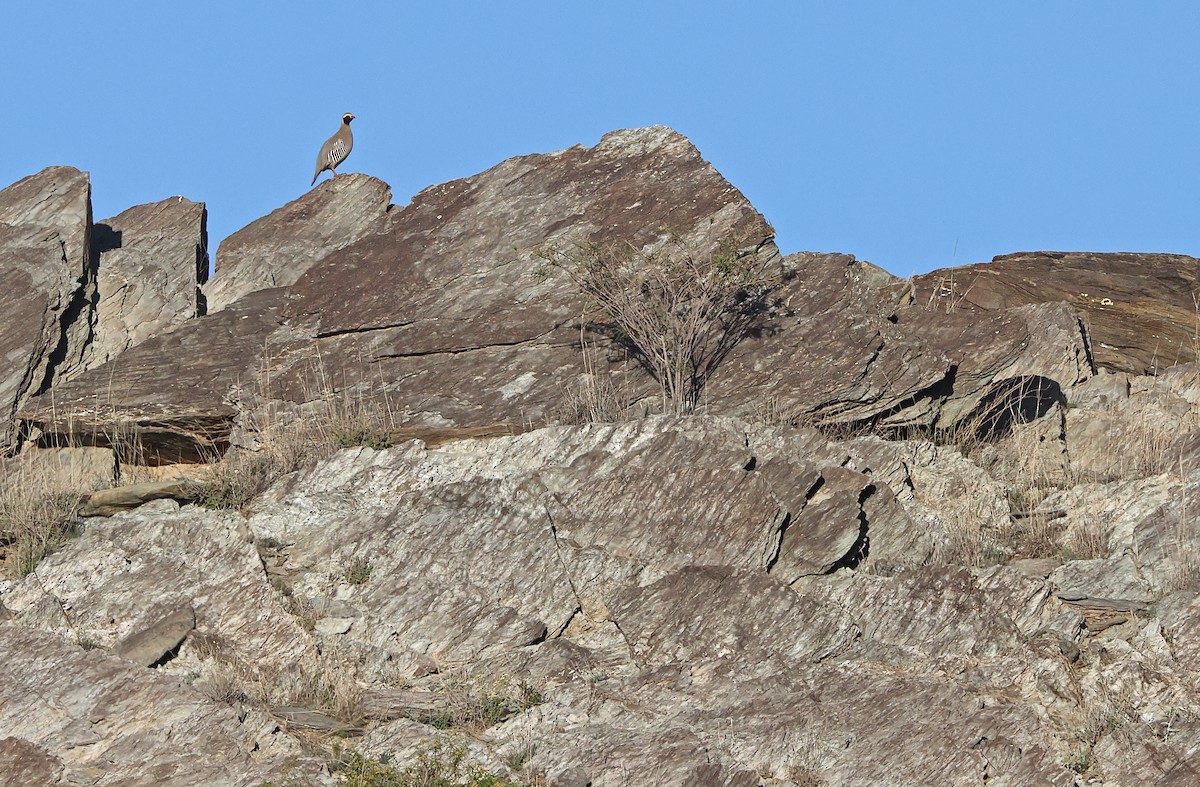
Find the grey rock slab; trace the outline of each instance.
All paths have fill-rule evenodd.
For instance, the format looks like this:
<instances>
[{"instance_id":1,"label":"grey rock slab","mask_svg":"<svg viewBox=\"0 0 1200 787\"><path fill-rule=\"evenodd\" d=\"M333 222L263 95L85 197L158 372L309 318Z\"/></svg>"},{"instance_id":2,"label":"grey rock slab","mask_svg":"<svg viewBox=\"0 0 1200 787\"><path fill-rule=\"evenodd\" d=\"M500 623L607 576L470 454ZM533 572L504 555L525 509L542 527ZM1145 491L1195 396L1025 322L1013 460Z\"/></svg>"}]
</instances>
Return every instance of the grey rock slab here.
<instances>
[{"instance_id":1,"label":"grey rock slab","mask_svg":"<svg viewBox=\"0 0 1200 787\"><path fill-rule=\"evenodd\" d=\"M56 381L67 380L81 372L91 329L91 305L96 285L95 268L89 247L91 208L89 175L69 167L51 167L0 190L0 312L6 316L0 335L0 448L9 448L14 444L14 415L27 399Z\"/></svg>"},{"instance_id":2,"label":"grey rock slab","mask_svg":"<svg viewBox=\"0 0 1200 787\"><path fill-rule=\"evenodd\" d=\"M36 577L29 577L3 597L22 625L52 631L74 638L82 633L104 648L145 634L156 645L178 633L189 621L185 612L173 620L170 613L194 608L197 635L219 638L228 657L252 665L293 664L311 651L313 643L268 583L262 563L241 516L186 508L170 514L122 513L107 519L91 519L82 534L40 564Z\"/></svg>"},{"instance_id":3,"label":"grey rock slab","mask_svg":"<svg viewBox=\"0 0 1200 787\"><path fill-rule=\"evenodd\" d=\"M276 314L284 294L279 290L252 293L235 307L185 323L177 329L142 342L74 380L55 387L53 394L33 398L21 412L22 419L39 430L46 439L105 446L119 443L132 431L137 433L141 461L151 465L205 461L221 455L228 446L241 401L252 396L256 388L266 383L263 366L269 367L272 350L267 338L282 323Z\"/></svg>"},{"instance_id":4,"label":"grey rock slab","mask_svg":"<svg viewBox=\"0 0 1200 787\"><path fill-rule=\"evenodd\" d=\"M1047 739L1027 733L1037 725L1037 715L1029 709L1002 705L990 707L959 687L924 678L845 669L812 682L819 708L838 706L852 708L857 719L890 719L891 723L864 725L859 720L838 718L832 724L844 729L848 744L843 751L827 755L831 761L818 772L831 784L862 785L894 784L898 786L984 782L984 773L1000 784L1043 784L1067 787L1074 784L1074 774L1060 764Z\"/></svg>"},{"instance_id":5,"label":"grey rock slab","mask_svg":"<svg viewBox=\"0 0 1200 787\"><path fill-rule=\"evenodd\" d=\"M1157 597L1139 573L1132 559L1126 556L1107 559L1070 561L1054 571L1049 580L1056 588L1056 595L1061 600L1091 608L1130 611L1144 608Z\"/></svg>"},{"instance_id":6,"label":"grey rock slab","mask_svg":"<svg viewBox=\"0 0 1200 787\"><path fill-rule=\"evenodd\" d=\"M150 667L179 646L187 635L195 628L196 620L195 610L188 606L173 611L124 637L112 647L111 652L143 666Z\"/></svg>"},{"instance_id":7,"label":"grey rock slab","mask_svg":"<svg viewBox=\"0 0 1200 787\"><path fill-rule=\"evenodd\" d=\"M88 350L87 363L89 368L100 365L132 346L170 330L206 312L200 289L208 277L206 205L179 197L172 197L162 201L133 207L114 217L97 222L93 228L93 243L99 253L95 334Z\"/></svg>"},{"instance_id":8,"label":"grey rock slab","mask_svg":"<svg viewBox=\"0 0 1200 787\"><path fill-rule=\"evenodd\" d=\"M428 472L402 452L364 451L345 451L294 479L295 487L277 504L264 504L248 523L257 535L296 545L287 551L291 562L309 569L291 580L297 593L317 602L340 593L362 623L348 634L385 650L425 641L432 656L450 661L477 657L482 652L528 645L565 626L577 604L559 558L541 500L502 480L471 477L432 483L420 477ZM370 580L355 586L343 585L347 567L358 562L371 564ZM328 482L339 478L343 483L326 491L319 482L304 492L309 479L323 476Z\"/></svg>"},{"instance_id":9,"label":"grey rock slab","mask_svg":"<svg viewBox=\"0 0 1200 787\"><path fill-rule=\"evenodd\" d=\"M84 651L59 636L14 625L0 626L0 649L7 657L0 660L0 728L11 739L27 741L49 754L37 764L45 770L57 770L61 762L63 782L102 785L147 785L167 783L183 785L241 784L283 780L290 767L294 775L319 780L324 767L303 754L297 745L260 717L249 716L243 722L231 707L212 703L178 680L135 665L97 650ZM10 743L0 749L11 751L16 747Z\"/></svg>"},{"instance_id":10,"label":"grey rock slab","mask_svg":"<svg viewBox=\"0 0 1200 787\"><path fill-rule=\"evenodd\" d=\"M197 498L198 488L194 482L183 480L163 480L122 486L95 491L89 496L80 510L80 515L85 517L98 516L110 516L119 512L133 509L154 500L169 499L181 502L192 502Z\"/></svg>"},{"instance_id":11,"label":"grey rock slab","mask_svg":"<svg viewBox=\"0 0 1200 787\"><path fill-rule=\"evenodd\" d=\"M615 452L602 445L578 457L566 468L548 468L538 476L556 503L552 511L556 537L572 548L599 547L609 554L630 557L661 572L686 565L723 565L765 568L778 548L779 533L787 512L762 475L744 468L749 457L743 441L720 429L712 429L706 437L668 428L655 434L647 430L640 443ZM643 527L629 527L641 518Z\"/></svg>"},{"instance_id":12,"label":"grey rock slab","mask_svg":"<svg viewBox=\"0 0 1200 787\"><path fill-rule=\"evenodd\" d=\"M763 474L746 469L745 425L729 419L695 417L688 419L647 419L623 424L544 428L513 437L453 443L423 451L418 444L377 452L364 449L345 451L271 490L248 522L257 536L291 544L288 560L309 570L295 580L296 591L317 600L340 593L364 620L347 635L375 644L426 642L438 660L467 659L521 647L543 638L560 636L579 610L598 626L606 620L610 603L629 586L643 585L687 565L710 564L765 570L778 550L779 530L787 511ZM372 564L370 580L352 588L329 582L356 561Z\"/></svg>"},{"instance_id":13,"label":"grey rock slab","mask_svg":"<svg viewBox=\"0 0 1200 787\"><path fill-rule=\"evenodd\" d=\"M554 326L555 321L577 315L578 296L563 292L563 281L548 281L536 286L529 275L539 259L532 252L553 241L573 237L597 243L617 241L641 244L658 241L664 224L685 235L701 232L715 240L735 228L757 224L766 240L771 234L748 202L705 161L686 138L662 126L608 133L595 147L576 146L556 153L512 158L478 175L428 188L390 217L388 229L330 256L307 270L292 291L289 316L319 318L321 336L385 325L400 326L389 338L407 353L457 349L477 343L482 319L496 338L533 338ZM523 321L538 326L531 335Z\"/></svg>"},{"instance_id":14,"label":"grey rock slab","mask_svg":"<svg viewBox=\"0 0 1200 787\"><path fill-rule=\"evenodd\" d=\"M1131 386L1131 375L1121 372L1113 372L1101 367L1095 376L1075 386L1068 392L1067 401L1069 407L1097 410L1116 407L1130 396Z\"/></svg>"},{"instance_id":15,"label":"grey rock slab","mask_svg":"<svg viewBox=\"0 0 1200 787\"><path fill-rule=\"evenodd\" d=\"M771 567L771 573L789 584L802 576L830 573L840 563L848 561L855 564L866 554L867 522L862 509L863 502L873 489L868 477L853 471L835 467L822 469L819 474L820 484L813 484L811 495L802 507L793 511L790 523L783 529L778 559Z\"/></svg>"},{"instance_id":16,"label":"grey rock slab","mask_svg":"<svg viewBox=\"0 0 1200 787\"><path fill-rule=\"evenodd\" d=\"M1004 311L976 313L939 313L912 306L899 313L898 325L921 338L922 342L949 355L954 361L954 375L948 390L937 392L943 400L936 417L936 426L946 429L996 430L1003 433L1006 421L1025 421L1040 416L1064 396L1063 392L1086 380L1094 373L1086 331L1079 314L1064 304L1046 303L1012 308Z\"/></svg>"},{"instance_id":17,"label":"grey rock slab","mask_svg":"<svg viewBox=\"0 0 1200 787\"><path fill-rule=\"evenodd\" d=\"M209 312L220 311L239 298L254 291L291 285L307 270L328 255L382 228L390 206L391 190L387 184L365 175L351 174L321 184L297 199L246 226L223 240L217 251L215 273L203 289Z\"/></svg>"},{"instance_id":18,"label":"grey rock slab","mask_svg":"<svg viewBox=\"0 0 1200 787\"><path fill-rule=\"evenodd\" d=\"M1135 521L1131 541L1132 553L1138 556L1141 575L1157 593L1164 594L1177 589L1197 587L1200 579L1200 530L1194 526L1200 513L1200 479L1190 473L1185 479L1168 476L1170 482L1160 506ZM1130 498L1127 502L1128 508L1146 510L1156 499L1150 493L1143 499ZM1158 492L1163 486L1148 486L1151 493Z\"/></svg>"},{"instance_id":19,"label":"grey rock slab","mask_svg":"<svg viewBox=\"0 0 1200 787\"><path fill-rule=\"evenodd\" d=\"M900 671L841 655L813 665L786 660L755 662L753 649L740 660L669 662L625 675L591 675L586 686L556 688L553 701L498 727L496 734L533 743L535 754L529 764L553 777L573 772L595 780L599 774L621 781L620 765L627 765L627 779L636 783L676 783L666 774L697 758L676 751L658 758L653 742L666 732L676 741L695 741L706 749L704 764L720 763L726 773L753 772L761 783L886 784L910 785L971 783L987 776L1002 783L1071 785L1073 774L1058 764L1051 737L1040 731L1035 710L1006 703L989 704L935 670ZM617 760L610 747L644 741L640 754ZM722 630L734 624L719 622Z\"/></svg>"},{"instance_id":20,"label":"grey rock slab","mask_svg":"<svg viewBox=\"0 0 1200 787\"><path fill-rule=\"evenodd\" d=\"M939 659L962 654L982 658L1008 653L1021 653L1021 631L995 601L981 592L975 574L964 568L931 566L912 569L893 577L880 577L856 573L809 580L799 586L810 596L842 610L861 632L863 646L884 645L878 652L896 654L885 658L904 664L916 659Z\"/></svg>"},{"instance_id":21,"label":"grey rock slab","mask_svg":"<svg viewBox=\"0 0 1200 787\"><path fill-rule=\"evenodd\" d=\"M637 661L644 665L674 662L695 663L728 659L760 669L772 657L806 662L823 660L849 648L861 631L835 607L790 589L787 585L759 571L738 570L730 567L696 566L679 569L650 586L629 589L614 602L611 613Z\"/></svg>"}]
</instances>

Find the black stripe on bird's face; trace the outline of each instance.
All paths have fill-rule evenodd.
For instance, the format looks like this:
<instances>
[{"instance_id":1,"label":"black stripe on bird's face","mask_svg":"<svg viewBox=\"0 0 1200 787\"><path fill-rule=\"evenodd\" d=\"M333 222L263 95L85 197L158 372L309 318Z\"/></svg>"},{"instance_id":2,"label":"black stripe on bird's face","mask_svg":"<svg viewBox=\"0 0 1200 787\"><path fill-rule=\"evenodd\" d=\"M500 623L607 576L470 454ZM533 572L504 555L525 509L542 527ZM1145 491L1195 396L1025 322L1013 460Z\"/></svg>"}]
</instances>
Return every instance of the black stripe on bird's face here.
<instances>
[{"instance_id":1,"label":"black stripe on bird's face","mask_svg":"<svg viewBox=\"0 0 1200 787\"><path fill-rule=\"evenodd\" d=\"M345 125L349 125L352 120L356 118L352 113L344 113L342 120Z\"/></svg>"}]
</instances>

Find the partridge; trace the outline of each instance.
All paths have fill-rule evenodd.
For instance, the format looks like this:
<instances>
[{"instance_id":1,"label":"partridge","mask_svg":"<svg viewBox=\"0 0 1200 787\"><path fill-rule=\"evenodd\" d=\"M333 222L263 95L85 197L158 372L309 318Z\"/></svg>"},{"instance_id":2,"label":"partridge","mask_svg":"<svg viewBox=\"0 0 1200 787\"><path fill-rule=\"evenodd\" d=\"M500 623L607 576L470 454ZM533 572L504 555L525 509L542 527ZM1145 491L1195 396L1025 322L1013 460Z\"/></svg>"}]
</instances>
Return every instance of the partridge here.
<instances>
[{"instance_id":1,"label":"partridge","mask_svg":"<svg viewBox=\"0 0 1200 787\"><path fill-rule=\"evenodd\" d=\"M348 112L342 116L342 124L336 133L322 145L316 163L316 168L311 185L314 184L321 172L327 169L337 176L336 167L342 163L351 152L353 145L353 137L350 126L351 122L356 116Z\"/></svg>"}]
</instances>

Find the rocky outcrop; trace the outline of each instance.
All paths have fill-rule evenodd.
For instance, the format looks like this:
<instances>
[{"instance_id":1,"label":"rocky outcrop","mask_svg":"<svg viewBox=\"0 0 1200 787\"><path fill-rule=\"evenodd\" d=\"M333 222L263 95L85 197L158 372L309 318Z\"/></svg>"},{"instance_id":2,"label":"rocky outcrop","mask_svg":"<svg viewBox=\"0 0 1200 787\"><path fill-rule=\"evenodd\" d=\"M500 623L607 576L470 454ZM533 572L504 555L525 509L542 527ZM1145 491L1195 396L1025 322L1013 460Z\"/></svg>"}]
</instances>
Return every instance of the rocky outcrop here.
<instances>
[{"instance_id":1,"label":"rocky outcrop","mask_svg":"<svg viewBox=\"0 0 1200 787\"><path fill-rule=\"evenodd\" d=\"M99 256L95 335L88 348L88 367L104 364L130 347L157 335L169 332L189 320L206 313L199 287L209 278L205 205L176 196L160 202L133 207L115 217L98 222L93 229L93 243Z\"/></svg>"},{"instance_id":2,"label":"rocky outcrop","mask_svg":"<svg viewBox=\"0 0 1200 787\"><path fill-rule=\"evenodd\" d=\"M1200 290L1200 260L1183 255L1153 254L1066 252L1025 252L995 257L990 263L937 270L914 278L914 301L940 311L979 310L1001 310L1027 304L1064 302L1086 317L1096 364L1111 370L1144 374L1158 373L1175 364L1197 360L1197 294Z\"/></svg>"},{"instance_id":3,"label":"rocky outcrop","mask_svg":"<svg viewBox=\"0 0 1200 787\"><path fill-rule=\"evenodd\" d=\"M240 323L234 332L218 314L160 338L74 388L56 390L53 410L44 399L25 408L23 417L57 441L111 432L115 421L133 424L151 456L188 458L230 442L254 443L238 429L282 410L309 414L347 400L356 408L387 410L393 427L475 428L507 424L509 431L560 418L584 399L609 391L614 409L628 413L658 409L658 387L629 357L579 323L590 307L568 275L544 260L552 250L618 243L654 246L667 227L701 250L733 236L771 261L776 253L765 220L682 137L664 128L610 133L597 146L513 159L473 177L425 190L403 209L383 213L386 188L360 176L331 182L226 241L208 297L224 299L284 278L293 284L237 301ZM1039 416L1093 372L1083 325L1075 312L1059 303L1026 306L986 315L949 315L914 304L907 283L845 255L798 254L779 260L769 312L705 383L703 407L744 416L770 409L784 421L861 428L1004 430L1010 421ZM113 406L101 412L89 392L103 376ZM198 440L194 420L197 399L219 419L206 423ZM359 216L361 224L332 231L327 214ZM184 336L201 354L177 352ZM319 252L293 255L295 243Z\"/></svg>"},{"instance_id":4,"label":"rocky outcrop","mask_svg":"<svg viewBox=\"0 0 1200 787\"><path fill-rule=\"evenodd\" d=\"M523 744L522 766L555 782L621 777L639 783L767 783L908 784L968 782L1073 784L1079 757L1101 757L1100 738L1141 750L1163 779L1194 740L1186 658L1195 650L1190 595L1167 595L1161 614L1140 606L1118 620L1098 614L1104 599L1125 599L1141 568L1129 560L1067 562L1047 578L1005 565L982 569L929 564L929 552L880 563L917 530L937 544L948 536L923 515L905 519L905 528L872 513L862 490L873 484L916 512L936 498L925 477L887 464L887 446L700 416L535 430L524 435L450 443L433 450L416 441L385 451L350 449L281 482L255 503L248 519L159 501L96 523L4 597L17 626L69 648L78 639L155 667L146 674L194 681L196 689L178 688L223 725L221 707L261 708L221 735L243 735L269 710L289 729L368 732L359 746L364 755L404 760L442 740L459 740L474 761L503 774ZM469 737L430 727L470 712L480 693L521 681L539 694ZM1134 723L1134 712L1110 687L1135 673L1144 682L1128 685L1146 732L1127 740L1087 725ZM58 741L23 727L20 736L63 758ZM263 754L224 767L252 769L278 760ZM828 538L849 522L854 543ZM840 542L841 560L812 558ZM867 463L881 469L868 477L849 468ZM1155 724L1176 725L1164 739L1151 732Z\"/></svg>"},{"instance_id":5,"label":"rocky outcrop","mask_svg":"<svg viewBox=\"0 0 1200 787\"><path fill-rule=\"evenodd\" d=\"M87 345L91 335L90 313L96 290L96 272L89 244L91 209L89 176L71 167L51 167L0 191L0 308L5 327L0 337L0 451L14 444L15 413L30 397L48 388L53 382L67 380L82 371Z\"/></svg>"},{"instance_id":6,"label":"rocky outcrop","mask_svg":"<svg viewBox=\"0 0 1200 787\"><path fill-rule=\"evenodd\" d=\"M254 222L223 240L217 252L215 277L203 288L209 311L216 312L245 295L258 290L291 285L309 268L334 251L382 228L390 205L391 189L384 183L368 176L353 174L326 181L300 198Z\"/></svg>"},{"instance_id":7,"label":"rocky outcrop","mask_svg":"<svg viewBox=\"0 0 1200 787\"><path fill-rule=\"evenodd\" d=\"M178 199L131 210L95 228L55 202L52 170L0 201L22 222L0 225L15 270L63 271L71 245L36 227L80 227L99 289L48 287L95 305L93 339L61 339L31 378L24 360L6 380L28 441L0 467L0 560L39 533L0 592L0 775L19 782L339 784L349 766L395 782L406 765L471 768L532 784L777 785L1187 783L1200 750L1198 510L1200 493L1200 375L1194 362L1140 375L1155 330L1183 331L1178 285L1146 255L1002 259L968 271L977 287L904 281L844 254L777 254L767 222L681 135L660 127L609 133L596 146L515 158L389 209L387 186L363 175L332 180L224 242L206 316L195 293L203 244L203 206ZM771 271L760 291L741 293L755 317L706 379L694 415L658 417L663 392L555 261L570 251L623 243L654 251L677 241L702 255L731 237ZM1118 281L1137 306L1102 355L1108 305L1069 297L1090 261L1156 271L1141 302L1133 278ZM47 494L62 500L52 539L27 516ZM38 342L16 330L11 359L40 359ZM137 264L179 281L145 288L127 271Z\"/></svg>"},{"instance_id":8,"label":"rocky outcrop","mask_svg":"<svg viewBox=\"0 0 1200 787\"><path fill-rule=\"evenodd\" d=\"M25 420L47 440L109 446L134 437L142 461L153 464L203 461L222 454L228 446L231 429L243 397L249 397L262 368L270 362L268 336L283 323L277 312L285 293L277 289L252 293L234 307L187 323L178 329L136 345L84 378L55 387L54 397L37 397L25 409ZM104 378L105 384L97 388L98 379Z\"/></svg>"},{"instance_id":9,"label":"rocky outcrop","mask_svg":"<svg viewBox=\"0 0 1200 787\"><path fill-rule=\"evenodd\" d=\"M405 209L390 214L385 228L337 250L337 241L287 290L262 290L235 303L240 315L227 318L221 281L247 278L256 290L263 282L225 259L244 245L247 260L263 253L276 262L247 262L248 270L276 270L286 258L293 267L287 243L328 232L321 210L333 211L338 195L360 202L387 195L379 182L357 177L330 182L222 247L208 296L214 315L137 348L91 379L105 378L113 406L100 412L89 384L56 391L54 406L42 399L25 410L27 420L53 436L68 428L76 440L112 431L113 421L133 423L152 456L194 456L231 435L236 408L209 406L214 400L254 407L317 404L341 392L406 402L402 420L417 425L470 426L546 418L559 402L563 386L580 377L579 316L584 302L565 276L538 277L544 250L556 241L652 243L665 225L701 244L714 244L731 233L752 236L751 247L769 241L770 230L745 199L704 160L687 140L666 128L610 133L598 146L510 160L474 177L425 190ZM179 447L194 439L193 414L198 399L209 412L226 415L189 450ZM481 388L467 382L483 375L495 383ZM183 340L195 349L179 353ZM337 236L348 244L352 231Z\"/></svg>"},{"instance_id":10,"label":"rocky outcrop","mask_svg":"<svg viewBox=\"0 0 1200 787\"><path fill-rule=\"evenodd\" d=\"M172 329L205 312L199 289L208 273L204 206L179 197L136 207L93 226L88 175L70 167L51 167L0 192L0 298L7 326L0 334L0 350L6 365L0 372L0 449L8 453L19 444L14 416L28 399L108 361L135 344Z\"/></svg>"}]
</instances>

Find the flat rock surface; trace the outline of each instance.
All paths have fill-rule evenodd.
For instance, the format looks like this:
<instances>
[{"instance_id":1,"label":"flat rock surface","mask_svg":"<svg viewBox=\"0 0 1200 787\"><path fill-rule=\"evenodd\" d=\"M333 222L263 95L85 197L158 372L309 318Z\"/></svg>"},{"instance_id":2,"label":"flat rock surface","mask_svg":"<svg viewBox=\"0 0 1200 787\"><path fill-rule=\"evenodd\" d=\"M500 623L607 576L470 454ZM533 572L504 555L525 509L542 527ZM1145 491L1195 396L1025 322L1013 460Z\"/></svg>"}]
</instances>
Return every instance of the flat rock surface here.
<instances>
[{"instance_id":1,"label":"flat rock surface","mask_svg":"<svg viewBox=\"0 0 1200 787\"><path fill-rule=\"evenodd\" d=\"M1049 577L1056 588L1059 599L1087 606L1125 611L1140 609L1155 599L1155 595L1147 583L1139 576L1136 566L1128 556L1099 560L1080 560L1070 561L1058 569Z\"/></svg>"}]
</instances>

